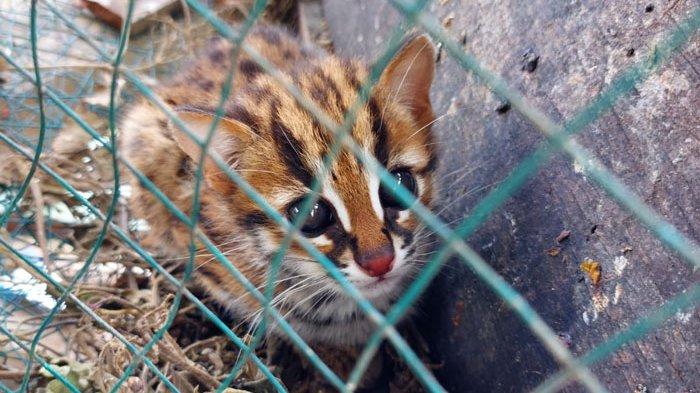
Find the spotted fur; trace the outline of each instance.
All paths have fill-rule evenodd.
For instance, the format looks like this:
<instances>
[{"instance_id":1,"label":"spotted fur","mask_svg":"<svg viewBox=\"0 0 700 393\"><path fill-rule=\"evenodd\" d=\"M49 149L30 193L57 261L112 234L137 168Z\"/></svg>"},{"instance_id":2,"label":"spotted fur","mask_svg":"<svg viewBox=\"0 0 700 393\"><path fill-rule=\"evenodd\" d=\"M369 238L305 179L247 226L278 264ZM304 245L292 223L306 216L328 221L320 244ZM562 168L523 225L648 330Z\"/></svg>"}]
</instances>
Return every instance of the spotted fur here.
<instances>
[{"instance_id":1,"label":"spotted fur","mask_svg":"<svg viewBox=\"0 0 700 393\"><path fill-rule=\"evenodd\" d=\"M289 205L307 194L335 138L251 57L241 51L236 66L232 92L209 148L258 191L279 213L286 216ZM417 218L410 211L384 208L379 197L379 180L347 149L341 149L318 195L332 206L335 222L319 236L309 238L379 310L388 310L421 263L416 256L426 243ZM434 119L428 95L433 73L434 47L426 36L410 36L387 67L366 104L358 112L350 134L368 156L373 156L390 170L404 168L416 177L419 201L430 207L433 196L433 174L436 159L430 125ZM274 304L305 340L340 345L364 343L374 326L328 274L295 242L282 263ZM200 228L256 287L264 287L270 261L286 233L210 160L206 159L201 194ZM368 77L367 66L356 60L339 58L303 44L282 29L266 26L254 29L246 41L335 122L342 123L346 112L357 99L361 83ZM167 195L185 214L189 214L199 147L147 100L133 106L122 123L121 149L125 157ZM158 94L202 140L207 133L231 62L232 46L223 40L212 40L209 50L168 84L158 89ZM187 255L188 231L141 183L133 180L133 211L151 224L144 243L176 258ZM260 306L218 261L202 248L196 259L195 280L218 301L248 322L254 322L259 315ZM379 278L368 275L356 261L382 247L394 249L393 269Z\"/></svg>"}]
</instances>

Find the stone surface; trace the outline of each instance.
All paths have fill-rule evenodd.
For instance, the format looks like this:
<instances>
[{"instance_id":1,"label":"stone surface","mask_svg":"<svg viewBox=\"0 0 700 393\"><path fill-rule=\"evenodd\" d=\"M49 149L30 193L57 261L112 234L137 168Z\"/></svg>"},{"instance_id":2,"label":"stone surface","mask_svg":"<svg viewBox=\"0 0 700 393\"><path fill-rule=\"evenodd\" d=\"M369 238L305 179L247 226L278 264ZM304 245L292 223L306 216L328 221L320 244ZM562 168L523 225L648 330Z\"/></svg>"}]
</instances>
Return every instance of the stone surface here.
<instances>
[{"instance_id":1,"label":"stone surface","mask_svg":"<svg viewBox=\"0 0 700 393\"><path fill-rule=\"evenodd\" d=\"M531 303L576 355L581 355L698 281L698 273L660 242L632 214L621 207L564 154L557 154L471 237L467 242ZM558 2L509 0L500 2L445 0L433 2L428 10L468 52L556 121L568 120L630 66L648 56L665 33L700 5L699 1L603 2L589 0ZM682 50L595 123L587 127L577 139L650 206L697 243L700 239L700 109L700 40L696 34ZM528 391L557 370L557 363L521 322L471 271L453 259L434 282L423 302L421 325L436 361L443 364L434 372L449 391ZM526 156L544 140L538 130L513 109L509 109L484 86L442 52L432 95L436 114L445 116L434 126L441 145L441 217L455 225ZM593 368L609 391L620 392L644 388L654 392L686 392L700 389L700 319L696 309L680 312L639 341L629 344ZM392 28L403 19L385 1L375 0L324 0L324 10L336 52L371 60L383 49ZM603 279L595 288L578 266L587 258L600 262ZM557 244L556 237L564 230L571 230L570 237ZM579 392L582 388L572 384L567 390Z\"/></svg>"}]
</instances>

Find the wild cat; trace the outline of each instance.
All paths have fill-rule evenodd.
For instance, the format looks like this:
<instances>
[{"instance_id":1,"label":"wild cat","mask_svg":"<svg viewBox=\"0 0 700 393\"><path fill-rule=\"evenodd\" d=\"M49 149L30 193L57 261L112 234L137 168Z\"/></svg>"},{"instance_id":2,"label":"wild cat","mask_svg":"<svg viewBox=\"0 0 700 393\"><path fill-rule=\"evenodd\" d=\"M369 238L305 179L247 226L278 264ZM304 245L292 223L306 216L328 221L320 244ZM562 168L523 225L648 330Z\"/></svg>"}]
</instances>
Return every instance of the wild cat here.
<instances>
[{"instance_id":1,"label":"wild cat","mask_svg":"<svg viewBox=\"0 0 700 393\"><path fill-rule=\"evenodd\" d=\"M420 256L427 242L418 218L381 186L377 176L367 169L347 148L339 153L320 189L318 197L300 232L332 261L353 284L381 311L387 311L421 265ZM312 180L318 175L334 137L284 89L242 50L237 60L232 90L209 147L261 194L282 215L291 220L298 216L302 201L311 191ZM372 155L392 173L396 181L408 189L427 207L433 201L436 158L431 127L434 117L429 97L434 71L435 47L425 35L409 36L384 71L366 104L358 112L350 134L366 155ZM323 267L296 243L285 256L279 273L275 304L294 329L307 341L342 346L363 344L375 327ZM270 262L286 233L210 160L206 160L201 195L200 228L256 287L264 288ZM348 109L356 102L361 84L368 76L368 67L358 60L340 58L303 43L279 27L263 26L255 28L246 40L334 121L341 124ZM121 124L121 152L183 211L189 215L195 181L194 173L201 149L157 108L145 100L134 105ZM207 52L156 92L202 140L209 130L231 62L229 42L213 40ZM138 180L133 180L132 210L151 225L145 243L175 257L187 255L189 232ZM204 249L197 254L194 281L238 317L250 320L259 315L261 305Z\"/></svg>"}]
</instances>

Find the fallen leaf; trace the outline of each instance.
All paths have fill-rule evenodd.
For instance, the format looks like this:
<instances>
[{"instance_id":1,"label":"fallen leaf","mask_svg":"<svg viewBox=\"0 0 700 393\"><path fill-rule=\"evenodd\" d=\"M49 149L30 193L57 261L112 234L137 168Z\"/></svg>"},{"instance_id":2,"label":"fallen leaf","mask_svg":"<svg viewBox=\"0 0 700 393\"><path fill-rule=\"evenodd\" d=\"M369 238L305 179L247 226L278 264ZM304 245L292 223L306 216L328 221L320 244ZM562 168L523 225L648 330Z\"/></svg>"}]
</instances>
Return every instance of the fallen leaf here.
<instances>
[{"instance_id":1,"label":"fallen leaf","mask_svg":"<svg viewBox=\"0 0 700 393\"><path fill-rule=\"evenodd\" d=\"M548 250L547 249L547 254L552 257L555 257L559 255L561 251L561 248L557 247L553 247Z\"/></svg>"},{"instance_id":2,"label":"fallen leaf","mask_svg":"<svg viewBox=\"0 0 700 393\"><path fill-rule=\"evenodd\" d=\"M159 16L167 15L179 9L182 3L177 0L142 0L135 4L131 21L130 33L135 34L140 33L156 22ZM120 0L82 0L83 6L92 12L95 17L113 28L120 29L123 22L126 16L128 7L127 2Z\"/></svg>"},{"instance_id":3,"label":"fallen leaf","mask_svg":"<svg viewBox=\"0 0 700 393\"><path fill-rule=\"evenodd\" d=\"M455 17L455 14L452 12L446 16L442 21L442 24L444 28L449 28L452 24L453 21Z\"/></svg>"},{"instance_id":4,"label":"fallen leaf","mask_svg":"<svg viewBox=\"0 0 700 393\"><path fill-rule=\"evenodd\" d=\"M600 282L601 278L601 268L600 263L594 260L587 258L580 264L580 268L583 272L587 273L591 281L594 286L598 286Z\"/></svg>"},{"instance_id":5,"label":"fallen leaf","mask_svg":"<svg viewBox=\"0 0 700 393\"><path fill-rule=\"evenodd\" d=\"M560 243L569 238L571 234L571 231L567 230L563 230L556 238L556 240L559 244Z\"/></svg>"}]
</instances>

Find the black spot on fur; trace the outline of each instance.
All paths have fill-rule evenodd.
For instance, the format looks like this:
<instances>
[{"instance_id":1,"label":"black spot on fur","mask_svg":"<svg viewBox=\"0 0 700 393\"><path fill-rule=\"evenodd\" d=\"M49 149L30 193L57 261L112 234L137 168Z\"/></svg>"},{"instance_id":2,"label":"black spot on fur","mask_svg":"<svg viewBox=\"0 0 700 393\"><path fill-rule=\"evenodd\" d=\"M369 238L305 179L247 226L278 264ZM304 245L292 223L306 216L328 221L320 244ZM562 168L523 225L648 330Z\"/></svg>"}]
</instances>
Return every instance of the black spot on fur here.
<instances>
[{"instance_id":1,"label":"black spot on fur","mask_svg":"<svg viewBox=\"0 0 700 393\"><path fill-rule=\"evenodd\" d=\"M359 252L359 248L358 241L357 237L353 235L348 235L348 244L352 252L354 256L355 255Z\"/></svg>"},{"instance_id":2,"label":"black spot on fur","mask_svg":"<svg viewBox=\"0 0 700 393\"><path fill-rule=\"evenodd\" d=\"M313 174L310 168L307 167L301 155L304 149L300 141L295 138L287 127L280 122L279 118L274 118L272 125L272 135L279 154L282 159L285 163L290 173L308 187L312 186Z\"/></svg>"},{"instance_id":3,"label":"black spot on fur","mask_svg":"<svg viewBox=\"0 0 700 393\"><path fill-rule=\"evenodd\" d=\"M279 45L281 41L281 37L278 31L272 28L265 27L259 29L258 34L266 41L272 45Z\"/></svg>"},{"instance_id":4,"label":"black spot on fur","mask_svg":"<svg viewBox=\"0 0 700 393\"><path fill-rule=\"evenodd\" d=\"M399 236L403 241L402 248L404 248L413 242L414 236L411 230L402 227L395 221L398 217L398 212L394 209L386 209L386 225L389 230Z\"/></svg>"},{"instance_id":5,"label":"black spot on fur","mask_svg":"<svg viewBox=\"0 0 700 393\"><path fill-rule=\"evenodd\" d=\"M316 48L307 46L302 46L300 50L301 55L301 59L302 58L306 60L314 59L318 58L320 53L319 52Z\"/></svg>"},{"instance_id":6,"label":"black spot on fur","mask_svg":"<svg viewBox=\"0 0 700 393\"><path fill-rule=\"evenodd\" d=\"M345 76L351 86L354 90L359 91L361 86L360 82L357 78L358 70L357 65L351 61L347 59L342 59L342 64L345 71Z\"/></svg>"},{"instance_id":7,"label":"black spot on fur","mask_svg":"<svg viewBox=\"0 0 700 393\"><path fill-rule=\"evenodd\" d=\"M335 100L335 104L341 112L347 112L343 105L343 101L342 96L339 89L333 80L327 75L323 71L320 67L316 67L313 72L319 79L323 85L323 88L329 92L333 96ZM328 98L326 101L330 101ZM327 103L330 105L330 102Z\"/></svg>"},{"instance_id":8,"label":"black spot on fur","mask_svg":"<svg viewBox=\"0 0 700 393\"><path fill-rule=\"evenodd\" d=\"M326 236L332 241L334 246L332 250L325 255L337 266L342 266L343 264L338 261L338 259L346 249L348 245L348 237L344 230L340 229L339 224L332 227L326 232Z\"/></svg>"},{"instance_id":9,"label":"black spot on fur","mask_svg":"<svg viewBox=\"0 0 700 393\"><path fill-rule=\"evenodd\" d=\"M202 78L198 78L197 80L196 78L196 84L202 89L206 91L211 91L214 87L214 82L210 80Z\"/></svg>"},{"instance_id":10,"label":"black spot on fur","mask_svg":"<svg viewBox=\"0 0 700 393\"><path fill-rule=\"evenodd\" d=\"M140 151L144 148L145 144L145 141L141 135L136 135L130 140L128 145L130 150L135 151Z\"/></svg>"},{"instance_id":11,"label":"black spot on fur","mask_svg":"<svg viewBox=\"0 0 700 393\"><path fill-rule=\"evenodd\" d=\"M313 126L313 130L323 143L326 148L322 156L328 155L328 149L332 143L334 138L333 134L330 130L326 131L326 129L314 116L312 120ZM300 110L304 110L301 108L300 106Z\"/></svg>"},{"instance_id":12,"label":"black spot on fur","mask_svg":"<svg viewBox=\"0 0 700 393\"><path fill-rule=\"evenodd\" d=\"M209 58L212 63L219 65L223 65L226 57L225 53L221 50L219 49L215 49L209 53Z\"/></svg>"},{"instance_id":13,"label":"black spot on fur","mask_svg":"<svg viewBox=\"0 0 700 393\"><path fill-rule=\"evenodd\" d=\"M388 139L388 135L385 123L379 110L377 103L374 99L370 99L369 104L370 117L372 122L372 131L375 136L375 156L382 165L386 167L388 163L389 152Z\"/></svg>"},{"instance_id":14,"label":"black spot on fur","mask_svg":"<svg viewBox=\"0 0 700 393\"><path fill-rule=\"evenodd\" d=\"M202 269L197 269L198 274L199 274L207 278L212 281L217 285L223 285L225 284L218 275L208 269L206 265L202 265Z\"/></svg>"},{"instance_id":15,"label":"black spot on fur","mask_svg":"<svg viewBox=\"0 0 700 393\"><path fill-rule=\"evenodd\" d=\"M249 213L243 217L239 219L239 224L247 230L251 230L263 225L270 223L270 219L266 214L261 211L254 211L256 212Z\"/></svg>"},{"instance_id":16,"label":"black spot on fur","mask_svg":"<svg viewBox=\"0 0 700 393\"><path fill-rule=\"evenodd\" d=\"M226 112L226 117L236 120L251 127L254 132L256 132L259 130L259 126L257 117L250 113L244 106L240 105L236 105L232 108Z\"/></svg>"},{"instance_id":17,"label":"black spot on fur","mask_svg":"<svg viewBox=\"0 0 700 393\"><path fill-rule=\"evenodd\" d=\"M271 99L273 95L272 91L266 86L255 86L249 90L249 95L255 98L256 103L260 104L264 101Z\"/></svg>"},{"instance_id":18,"label":"black spot on fur","mask_svg":"<svg viewBox=\"0 0 700 393\"><path fill-rule=\"evenodd\" d=\"M249 80L254 79L258 75L263 72L262 68L258 64L251 60L244 60L239 63L239 69L242 74Z\"/></svg>"},{"instance_id":19,"label":"black spot on fur","mask_svg":"<svg viewBox=\"0 0 700 393\"><path fill-rule=\"evenodd\" d=\"M209 217L202 213L200 213L200 216L199 220L205 232L209 232L214 230L214 221Z\"/></svg>"},{"instance_id":20,"label":"black spot on fur","mask_svg":"<svg viewBox=\"0 0 700 393\"><path fill-rule=\"evenodd\" d=\"M209 217L205 215L202 211L200 214L199 221L204 231L207 235L215 244L219 245L224 243L227 239L226 235L217 230L214 221Z\"/></svg>"},{"instance_id":21,"label":"black spot on fur","mask_svg":"<svg viewBox=\"0 0 700 393\"><path fill-rule=\"evenodd\" d=\"M326 90L318 83L314 83L311 88L310 90L311 94L311 97L318 103L324 106L328 103L328 98Z\"/></svg>"},{"instance_id":22,"label":"black spot on fur","mask_svg":"<svg viewBox=\"0 0 700 393\"><path fill-rule=\"evenodd\" d=\"M178 178L184 179L188 178L191 175L192 171L191 160L187 157L183 157L178 168L177 175Z\"/></svg>"}]
</instances>

